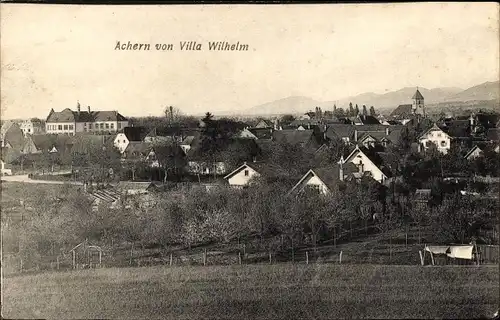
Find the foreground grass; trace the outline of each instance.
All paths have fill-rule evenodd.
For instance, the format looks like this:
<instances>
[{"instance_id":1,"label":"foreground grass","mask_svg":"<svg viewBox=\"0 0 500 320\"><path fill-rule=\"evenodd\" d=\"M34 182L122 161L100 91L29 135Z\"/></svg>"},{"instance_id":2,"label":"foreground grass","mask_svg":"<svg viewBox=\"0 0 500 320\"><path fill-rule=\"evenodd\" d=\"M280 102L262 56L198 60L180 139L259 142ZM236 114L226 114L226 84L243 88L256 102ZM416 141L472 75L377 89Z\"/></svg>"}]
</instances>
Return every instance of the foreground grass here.
<instances>
[{"instance_id":1,"label":"foreground grass","mask_svg":"<svg viewBox=\"0 0 500 320\"><path fill-rule=\"evenodd\" d=\"M498 267L441 267L362 265L330 265L326 264L294 265L260 265L197 267L183 267L115 268L29 275L5 278L2 287L2 316L8 318L166 318L197 319L201 318L232 319L284 319L385 318L476 318L482 315L491 315L498 306L499 296L499 280Z\"/></svg>"}]
</instances>

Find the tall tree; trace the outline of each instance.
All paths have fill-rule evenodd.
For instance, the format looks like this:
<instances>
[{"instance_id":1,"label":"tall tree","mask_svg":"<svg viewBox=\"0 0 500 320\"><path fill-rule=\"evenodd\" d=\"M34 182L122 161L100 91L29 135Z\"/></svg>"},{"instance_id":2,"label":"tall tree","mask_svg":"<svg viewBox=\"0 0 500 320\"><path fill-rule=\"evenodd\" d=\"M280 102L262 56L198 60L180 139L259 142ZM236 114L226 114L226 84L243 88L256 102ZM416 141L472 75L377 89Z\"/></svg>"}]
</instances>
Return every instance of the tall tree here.
<instances>
[{"instance_id":1,"label":"tall tree","mask_svg":"<svg viewBox=\"0 0 500 320\"><path fill-rule=\"evenodd\" d=\"M366 116L367 114L368 116L368 111L366 105L363 105L362 108L362 114Z\"/></svg>"},{"instance_id":2,"label":"tall tree","mask_svg":"<svg viewBox=\"0 0 500 320\"><path fill-rule=\"evenodd\" d=\"M350 102L349 105L349 110L347 116L350 117L355 116L355 112L352 102Z\"/></svg>"},{"instance_id":3,"label":"tall tree","mask_svg":"<svg viewBox=\"0 0 500 320\"><path fill-rule=\"evenodd\" d=\"M356 103L355 108L355 116L358 116L360 113L360 111L358 106Z\"/></svg>"},{"instance_id":4,"label":"tall tree","mask_svg":"<svg viewBox=\"0 0 500 320\"><path fill-rule=\"evenodd\" d=\"M370 112L369 110L371 116L376 116L376 112L374 106L371 106L370 108Z\"/></svg>"}]
</instances>

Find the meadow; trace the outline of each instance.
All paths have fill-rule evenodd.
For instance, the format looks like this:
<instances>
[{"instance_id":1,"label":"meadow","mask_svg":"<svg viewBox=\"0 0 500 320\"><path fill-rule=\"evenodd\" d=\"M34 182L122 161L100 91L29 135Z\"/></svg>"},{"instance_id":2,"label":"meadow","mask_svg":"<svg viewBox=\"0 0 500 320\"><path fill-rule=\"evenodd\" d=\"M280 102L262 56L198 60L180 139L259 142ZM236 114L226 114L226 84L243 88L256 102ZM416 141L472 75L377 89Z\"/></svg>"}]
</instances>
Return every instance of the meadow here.
<instances>
[{"instance_id":1,"label":"meadow","mask_svg":"<svg viewBox=\"0 0 500 320\"><path fill-rule=\"evenodd\" d=\"M257 264L237 266L190 266L174 267L162 266L131 268L112 268L44 273L6 277L2 283L2 317L7 318L96 318L227 319L313 319L366 318L431 318L470 319L492 314L498 308L499 296L499 279L498 266L441 266L437 267L370 265L290 264L262 265Z\"/></svg>"}]
</instances>

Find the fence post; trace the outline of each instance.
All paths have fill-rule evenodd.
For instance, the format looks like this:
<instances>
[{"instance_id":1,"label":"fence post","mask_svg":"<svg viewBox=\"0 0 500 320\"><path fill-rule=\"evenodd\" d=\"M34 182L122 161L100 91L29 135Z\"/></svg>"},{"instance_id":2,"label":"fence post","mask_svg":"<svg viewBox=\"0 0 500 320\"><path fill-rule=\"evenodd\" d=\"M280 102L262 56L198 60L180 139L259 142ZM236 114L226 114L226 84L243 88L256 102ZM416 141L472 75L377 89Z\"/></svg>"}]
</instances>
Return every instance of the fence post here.
<instances>
[{"instance_id":1,"label":"fence post","mask_svg":"<svg viewBox=\"0 0 500 320\"><path fill-rule=\"evenodd\" d=\"M173 255L171 252L170 255L169 265L172 266L173 262Z\"/></svg>"},{"instance_id":2,"label":"fence post","mask_svg":"<svg viewBox=\"0 0 500 320\"><path fill-rule=\"evenodd\" d=\"M24 259L20 258L20 271L22 274L23 270L23 260Z\"/></svg>"},{"instance_id":3,"label":"fence post","mask_svg":"<svg viewBox=\"0 0 500 320\"><path fill-rule=\"evenodd\" d=\"M308 251L306 251L306 264L309 264L309 260Z\"/></svg>"},{"instance_id":4,"label":"fence post","mask_svg":"<svg viewBox=\"0 0 500 320\"><path fill-rule=\"evenodd\" d=\"M242 252L238 252L238 262L240 266L242 264L241 253Z\"/></svg>"},{"instance_id":5,"label":"fence post","mask_svg":"<svg viewBox=\"0 0 500 320\"><path fill-rule=\"evenodd\" d=\"M272 264L272 254L273 253L269 252L269 263Z\"/></svg>"},{"instance_id":6,"label":"fence post","mask_svg":"<svg viewBox=\"0 0 500 320\"><path fill-rule=\"evenodd\" d=\"M132 265L133 248L134 247L133 242L130 250L130 255L129 264Z\"/></svg>"},{"instance_id":7,"label":"fence post","mask_svg":"<svg viewBox=\"0 0 500 320\"><path fill-rule=\"evenodd\" d=\"M419 254L421 262L422 267L424 265L424 261L423 257L422 252L423 251L419 250Z\"/></svg>"},{"instance_id":8,"label":"fence post","mask_svg":"<svg viewBox=\"0 0 500 320\"><path fill-rule=\"evenodd\" d=\"M342 262L342 253L344 252L340 251L339 258L339 264L343 263Z\"/></svg>"},{"instance_id":9,"label":"fence post","mask_svg":"<svg viewBox=\"0 0 500 320\"><path fill-rule=\"evenodd\" d=\"M59 270L60 266L59 256L57 256L57 270Z\"/></svg>"}]
</instances>

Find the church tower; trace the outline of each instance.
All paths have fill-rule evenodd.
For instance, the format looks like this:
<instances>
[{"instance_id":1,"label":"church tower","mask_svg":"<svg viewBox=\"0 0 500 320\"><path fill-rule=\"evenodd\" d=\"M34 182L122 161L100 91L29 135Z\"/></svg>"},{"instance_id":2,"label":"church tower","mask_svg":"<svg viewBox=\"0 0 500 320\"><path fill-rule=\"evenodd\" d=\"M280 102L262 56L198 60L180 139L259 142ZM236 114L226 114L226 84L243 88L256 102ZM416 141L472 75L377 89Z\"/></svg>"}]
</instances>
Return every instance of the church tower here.
<instances>
[{"instance_id":1,"label":"church tower","mask_svg":"<svg viewBox=\"0 0 500 320\"><path fill-rule=\"evenodd\" d=\"M414 114L425 116L425 111L424 98L418 89L418 86L417 89L415 93L412 98L412 110Z\"/></svg>"}]
</instances>

